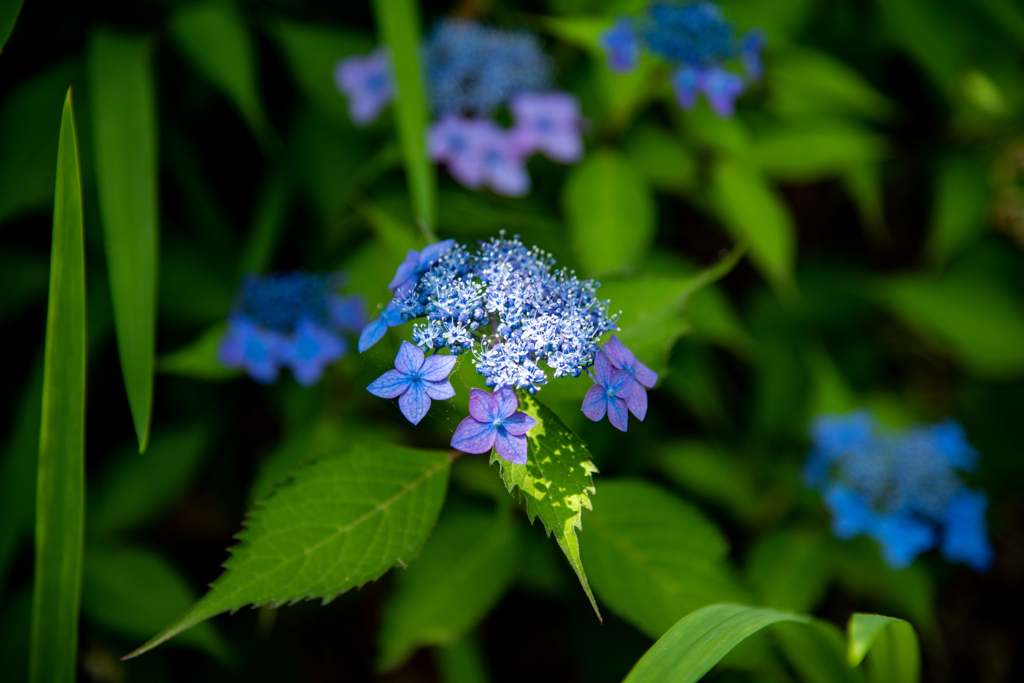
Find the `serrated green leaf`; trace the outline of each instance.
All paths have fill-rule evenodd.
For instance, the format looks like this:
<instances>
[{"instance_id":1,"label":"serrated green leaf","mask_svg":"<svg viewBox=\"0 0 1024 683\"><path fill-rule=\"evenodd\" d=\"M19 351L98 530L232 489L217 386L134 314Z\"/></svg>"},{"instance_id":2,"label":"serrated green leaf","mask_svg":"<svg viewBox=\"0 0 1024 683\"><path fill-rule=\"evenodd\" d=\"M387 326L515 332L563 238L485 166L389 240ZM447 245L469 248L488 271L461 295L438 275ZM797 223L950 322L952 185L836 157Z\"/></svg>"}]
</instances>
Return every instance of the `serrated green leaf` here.
<instances>
[{"instance_id":1,"label":"serrated green leaf","mask_svg":"<svg viewBox=\"0 0 1024 683\"><path fill-rule=\"evenodd\" d=\"M850 666L857 666L869 652L868 667L870 680L874 683L916 683L920 678L920 651L917 635L912 625L904 620L873 614L853 614L848 623L848 659Z\"/></svg>"},{"instance_id":2,"label":"serrated green leaf","mask_svg":"<svg viewBox=\"0 0 1024 683\"><path fill-rule=\"evenodd\" d=\"M428 161L426 149L427 132L427 103L422 78L423 71L419 60L420 40L420 21L418 8L412 0L374 0L373 7L382 42L390 49L395 85L394 111L405 167L410 196L417 222L429 241L433 233L437 217L437 182L435 169Z\"/></svg>"},{"instance_id":3,"label":"serrated green leaf","mask_svg":"<svg viewBox=\"0 0 1024 683\"><path fill-rule=\"evenodd\" d=\"M148 442L152 402L156 315L158 235L157 198L157 139L154 80L150 63L150 48L145 40L96 29L91 35L88 47L88 72L93 111L93 130L96 178L121 368L140 449L144 451Z\"/></svg>"},{"instance_id":4,"label":"serrated green leaf","mask_svg":"<svg viewBox=\"0 0 1024 683\"><path fill-rule=\"evenodd\" d=\"M640 480L621 479L603 482L594 514L588 515L587 528L582 534L582 552L597 594L612 610L652 638L657 638L685 615L710 603L734 600L749 600L750 596L741 588L725 561L727 542L718 529L694 507L654 485Z\"/></svg>"},{"instance_id":5,"label":"serrated green leaf","mask_svg":"<svg viewBox=\"0 0 1024 683\"><path fill-rule=\"evenodd\" d=\"M71 93L69 89L65 100L59 140L54 205L49 296L47 316L36 498L36 548L29 680L33 683L74 681L77 664L78 618L80 601L83 540L86 341L85 272L80 172Z\"/></svg>"},{"instance_id":6,"label":"serrated green leaf","mask_svg":"<svg viewBox=\"0 0 1024 683\"><path fill-rule=\"evenodd\" d=\"M254 46L250 35L241 17L228 5L209 3L188 6L177 12L170 21L170 32L179 49L192 63L199 73L225 94L238 110L257 138L265 145L272 143L273 133L258 94Z\"/></svg>"},{"instance_id":7,"label":"serrated green leaf","mask_svg":"<svg viewBox=\"0 0 1024 683\"><path fill-rule=\"evenodd\" d=\"M252 509L222 574L207 593L188 612L128 657L137 656L211 617L249 605L275 607L309 599L329 602L340 594L380 577L395 564L406 564L417 557L435 522L444 500L451 460L448 452L416 450L394 446L357 446L344 453L326 456L307 464Z\"/></svg>"},{"instance_id":8,"label":"serrated green leaf","mask_svg":"<svg viewBox=\"0 0 1024 683\"><path fill-rule=\"evenodd\" d=\"M596 491L591 478L597 470L583 441L568 428L553 412L530 395L519 394L519 409L534 418L538 422L527 434L529 449L527 464L523 465L512 464L491 453L491 464L497 463L507 490L511 493L518 488L521 499L525 500L527 514L532 524L539 516L548 535L553 535L575 572L599 619L600 614L581 561L576 530L582 528L582 508L593 510L589 496Z\"/></svg>"},{"instance_id":9,"label":"serrated green leaf","mask_svg":"<svg viewBox=\"0 0 1024 683\"><path fill-rule=\"evenodd\" d=\"M195 600L195 592L177 568L155 552L139 548L123 549L91 549L85 555L83 575L82 610L88 619L108 630L138 642L186 611ZM203 622L182 635L175 643L204 651L223 662L230 661L230 648L211 624Z\"/></svg>"},{"instance_id":10,"label":"serrated green leaf","mask_svg":"<svg viewBox=\"0 0 1024 683\"><path fill-rule=\"evenodd\" d=\"M217 350L226 330L225 323L218 323L205 331L194 341L174 351L159 357L156 368L158 372L212 381L218 381L240 377L242 373L238 370L226 368L220 364L217 358Z\"/></svg>"},{"instance_id":11,"label":"serrated green leaf","mask_svg":"<svg viewBox=\"0 0 1024 683\"><path fill-rule=\"evenodd\" d=\"M469 510L444 516L420 558L396 578L395 588L383 610L380 640L379 667L385 671L399 667L417 648L427 645L448 646L456 644L490 611L511 584L518 570L518 535L506 512L499 508L497 515Z\"/></svg>"},{"instance_id":12,"label":"serrated green leaf","mask_svg":"<svg viewBox=\"0 0 1024 683\"><path fill-rule=\"evenodd\" d=\"M2 53L3 48L13 29L18 17L23 1L24 0L10 0L5 2L0 10L0 53Z\"/></svg>"},{"instance_id":13,"label":"serrated green leaf","mask_svg":"<svg viewBox=\"0 0 1024 683\"><path fill-rule=\"evenodd\" d=\"M626 678L624 683L695 683L740 642L765 627L778 622L809 622L809 617L789 612L731 604L718 604L705 607L683 618L655 643L637 663Z\"/></svg>"},{"instance_id":14,"label":"serrated green leaf","mask_svg":"<svg viewBox=\"0 0 1024 683\"><path fill-rule=\"evenodd\" d=\"M646 254L653 240L655 228L655 205L653 191L646 181L625 158L615 152L603 150L591 154L571 170L564 186L561 201L567 216L571 238L575 250L588 272L595 274L604 274L621 271L638 263Z\"/></svg>"},{"instance_id":15,"label":"serrated green leaf","mask_svg":"<svg viewBox=\"0 0 1024 683\"><path fill-rule=\"evenodd\" d=\"M146 454L139 454L131 449L120 454L105 470L90 497L87 519L90 535L102 536L129 531L149 523L180 496L193 477L201 461L207 442L206 433L201 426L157 432Z\"/></svg>"}]
</instances>

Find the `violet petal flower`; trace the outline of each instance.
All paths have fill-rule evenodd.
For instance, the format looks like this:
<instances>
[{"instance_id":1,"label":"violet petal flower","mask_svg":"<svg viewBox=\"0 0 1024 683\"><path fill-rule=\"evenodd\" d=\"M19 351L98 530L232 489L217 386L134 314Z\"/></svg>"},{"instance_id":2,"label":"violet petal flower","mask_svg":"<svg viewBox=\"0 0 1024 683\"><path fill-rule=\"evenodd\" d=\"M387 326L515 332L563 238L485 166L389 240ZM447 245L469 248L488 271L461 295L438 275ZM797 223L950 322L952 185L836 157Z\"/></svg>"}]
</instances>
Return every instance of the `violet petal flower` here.
<instances>
[{"instance_id":1,"label":"violet petal flower","mask_svg":"<svg viewBox=\"0 0 1024 683\"><path fill-rule=\"evenodd\" d=\"M290 368L297 382L305 388L316 384L322 376L326 366L340 359L347 353L348 345L345 340L320 327L308 319L304 319L298 325L295 335L287 340L282 351L282 362Z\"/></svg>"},{"instance_id":2,"label":"violet petal flower","mask_svg":"<svg viewBox=\"0 0 1024 683\"><path fill-rule=\"evenodd\" d=\"M619 340L613 335L603 347L603 351L614 368L628 373L632 378L629 395L627 399L627 406L632 414L638 419L643 421L647 412L648 401L645 387L653 388L657 382L658 375L636 359L632 352Z\"/></svg>"},{"instance_id":3,"label":"violet petal flower","mask_svg":"<svg viewBox=\"0 0 1024 683\"><path fill-rule=\"evenodd\" d=\"M333 75L336 88L347 97L350 119L358 126L366 126L376 120L383 109L392 100L393 92L390 71L390 61L387 51L382 46L365 56L354 56L342 59L335 64Z\"/></svg>"},{"instance_id":4,"label":"violet petal flower","mask_svg":"<svg viewBox=\"0 0 1024 683\"><path fill-rule=\"evenodd\" d=\"M633 379L629 373L614 369L604 352L599 350L595 355L594 364L594 371L596 384L589 389L582 404L582 412L593 421L599 421L607 414L610 423L622 432L627 431L629 413L627 403Z\"/></svg>"},{"instance_id":5,"label":"violet petal flower","mask_svg":"<svg viewBox=\"0 0 1024 683\"><path fill-rule=\"evenodd\" d=\"M601 48L606 52L608 69L616 73L628 73L636 70L640 56L640 44L630 19L626 17L618 17L614 24L599 35L598 42Z\"/></svg>"},{"instance_id":6,"label":"violet petal flower","mask_svg":"<svg viewBox=\"0 0 1024 683\"><path fill-rule=\"evenodd\" d=\"M419 276L426 272L433 263L439 259L441 255L453 247L455 243L455 239L449 239L426 246L421 252L409 250L405 258L396 270L396 274L387 287L392 291L396 297L400 297L413 288L418 280Z\"/></svg>"},{"instance_id":7,"label":"violet petal flower","mask_svg":"<svg viewBox=\"0 0 1024 683\"><path fill-rule=\"evenodd\" d=\"M746 75L753 81L759 82L763 79L764 68L762 60L762 52L767 43L767 35L762 29L752 28L743 35L740 42L740 57Z\"/></svg>"},{"instance_id":8,"label":"violet petal flower","mask_svg":"<svg viewBox=\"0 0 1024 683\"><path fill-rule=\"evenodd\" d=\"M575 163L583 156L583 145L581 131L582 118L579 101L573 94L562 92L545 93L522 93L511 102L511 110L515 125L512 134L512 142L518 152L524 156L540 151L552 160L563 163Z\"/></svg>"},{"instance_id":9,"label":"violet petal flower","mask_svg":"<svg viewBox=\"0 0 1024 683\"><path fill-rule=\"evenodd\" d=\"M711 108L721 118L731 118L734 112L736 99L745 91L745 85L741 77L719 66L712 66L702 72L700 85Z\"/></svg>"},{"instance_id":10,"label":"violet petal flower","mask_svg":"<svg viewBox=\"0 0 1024 683\"><path fill-rule=\"evenodd\" d=\"M523 197L531 190L531 181L525 166L523 155L517 150L511 134L489 121L482 128L475 142L475 151L480 163L483 184L491 188L495 193L510 197Z\"/></svg>"},{"instance_id":11,"label":"violet petal flower","mask_svg":"<svg viewBox=\"0 0 1024 683\"><path fill-rule=\"evenodd\" d=\"M671 82L677 104L684 111L690 111L695 107L701 86L702 72L698 67L688 64L682 66L671 75Z\"/></svg>"},{"instance_id":12,"label":"violet petal flower","mask_svg":"<svg viewBox=\"0 0 1024 683\"><path fill-rule=\"evenodd\" d=\"M517 411L518 401L514 390L506 385L495 390L493 395L479 389L471 389L469 404L470 415L461 422L456 429L451 442L452 447L467 453L485 453L495 448L499 456L509 462L520 465L527 463L527 439L525 435L536 423L535 419L523 412Z\"/></svg>"},{"instance_id":13,"label":"violet petal flower","mask_svg":"<svg viewBox=\"0 0 1024 683\"><path fill-rule=\"evenodd\" d=\"M242 369L255 381L265 384L270 384L277 380L281 356L281 352L285 342L283 335L272 331L264 330L243 316L236 316L228 319L227 332L220 342L217 352L218 361L225 367L233 369Z\"/></svg>"},{"instance_id":14,"label":"violet petal flower","mask_svg":"<svg viewBox=\"0 0 1024 683\"><path fill-rule=\"evenodd\" d=\"M394 327L402 324L406 322L402 317L397 304L393 300L380 314L378 318L368 324L363 330L358 341L358 349L361 354L377 343L384 335L389 327Z\"/></svg>"},{"instance_id":15,"label":"violet petal flower","mask_svg":"<svg viewBox=\"0 0 1024 683\"><path fill-rule=\"evenodd\" d=\"M447 377L454 367L457 357L449 355L445 356L435 355L425 358L423 350L407 342L403 341L396 357L394 370L389 370L367 387L370 393L383 398L398 398L401 412L413 424L418 424L427 413L431 405L431 399L444 400L454 397L455 391Z\"/></svg>"},{"instance_id":16,"label":"violet petal flower","mask_svg":"<svg viewBox=\"0 0 1024 683\"><path fill-rule=\"evenodd\" d=\"M510 134L489 119L469 118L449 114L432 126L429 135L430 154L433 161L445 163L451 176L466 188L477 189L487 186L499 194L516 197L528 194L531 185L523 154L519 151Z\"/></svg>"}]
</instances>

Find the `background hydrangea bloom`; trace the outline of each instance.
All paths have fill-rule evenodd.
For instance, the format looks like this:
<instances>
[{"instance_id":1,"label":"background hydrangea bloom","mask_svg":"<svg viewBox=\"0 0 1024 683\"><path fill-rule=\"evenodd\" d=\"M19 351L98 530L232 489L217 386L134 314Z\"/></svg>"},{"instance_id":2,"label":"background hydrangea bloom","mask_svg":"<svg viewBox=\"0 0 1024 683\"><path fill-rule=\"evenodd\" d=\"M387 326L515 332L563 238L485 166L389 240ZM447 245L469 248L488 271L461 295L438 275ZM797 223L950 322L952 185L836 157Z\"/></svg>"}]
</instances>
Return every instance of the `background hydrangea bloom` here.
<instances>
[{"instance_id":1,"label":"background hydrangea bloom","mask_svg":"<svg viewBox=\"0 0 1024 683\"><path fill-rule=\"evenodd\" d=\"M569 93L554 92L550 93L524 93L512 100L511 111L515 124L511 134L514 146L524 157L539 151L554 161L570 164L578 161L583 157L582 117L578 98Z\"/></svg>"},{"instance_id":2,"label":"background hydrangea bloom","mask_svg":"<svg viewBox=\"0 0 1024 683\"><path fill-rule=\"evenodd\" d=\"M641 45L632 22L628 17L619 17L613 25L600 34L598 42L606 54L608 69L614 72L622 74L634 71L639 63Z\"/></svg>"},{"instance_id":3,"label":"background hydrangea bloom","mask_svg":"<svg viewBox=\"0 0 1024 683\"><path fill-rule=\"evenodd\" d=\"M393 99L393 90L390 69L390 58L385 48L379 47L368 55L351 57L340 60L335 65L333 75L337 89L345 95L348 101L350 119L357 125L366 126L376 120L382 111Z\"/></svg>"},{"instance_id":4,"label":"background hydrangea bloom","mask_svg":"<svg viewBox=\"0 0 1024 683\"><path fill-rule=\"evenodd\" d=\"M531 186L530 178L525 166L525 155L513 135L489 119L449 116L442 119L431 127L428 142L431 159L437 163L444 163L453 177L461 184L472 189L487 187L502 195L515 197L527 194Z\"/></svg>"},{"instance_id":5,"label":"background hydrangea bloom","mask_svg":"<svg viewBox=\"0 0 1024 683\"><path fill-rule=\"evenodd\" d=\"M894 568L906 567L921 553L939 545L945 558L984 572L994 559L983 516L988 502L984 494L968 490L957 475L957 470L970 470L977 462L977 452L967 443L961 426L952 421L883 433L869 411L856 411L844 416L820 416L811 423L810 432L814 446L803 471L806 483L820 491L832 517L833 533L843 540L864 534L878 542L887 563Z\"/></svg>"},{"instance_id":6,"label":"background hydrangea bloom","mask_svg":"<svg viewBox=\"0 0 1024 683\"><path fill-rule=\"evenodd\" d=\"M343 334L356 332L365 325L365 304L360 297L345 297L334 292L343 283L340 274L308 273L299 271L292 273L247 277L241 286L228 320L227 331L218 348L218 361L226 367L244 370L255 380L265 384L276 381L281 365L289 367L298 383L309 386L320 380L326 366L345 356L349 345Z\"/></svg>"}]
</instances>

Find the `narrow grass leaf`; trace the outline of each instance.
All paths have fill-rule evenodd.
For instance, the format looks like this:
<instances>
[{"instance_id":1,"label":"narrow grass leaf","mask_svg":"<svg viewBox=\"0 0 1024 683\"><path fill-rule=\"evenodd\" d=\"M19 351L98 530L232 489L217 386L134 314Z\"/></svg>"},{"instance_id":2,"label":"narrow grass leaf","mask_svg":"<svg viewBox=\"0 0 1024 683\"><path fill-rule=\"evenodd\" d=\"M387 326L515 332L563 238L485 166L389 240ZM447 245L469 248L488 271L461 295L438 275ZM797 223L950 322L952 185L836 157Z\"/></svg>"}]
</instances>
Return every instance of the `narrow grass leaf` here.
<instances>
[{"instance_id":1,"label":"narrow grass leaf","mask_svg":"<svg viewBox=\"0 0 1024 683\"><path fill-rule=\"evenodd\" d=\"M396 87L394 107L397 125L412 202L417 222L430 242L432 240L437 212L437 183L435 170L428 160L426 150L427 107L419 54L421 37L417 5L411 0L374 0L373 7L381 37L390 50Z\"/></svg>"},{"instance_id":2,"label":"narrow grass leaf","mask_svg":"<svg viewBox=\"0 0 1024 683\"><path fill-rule=\"evenodd\" d=\"M446 493L451 458L448 452L416 450L394 446L356 446L347 452L323 457L306 465L253 507L225 565L225 572L211 586L211 590L184 615L127 657L137 656L213 616L249 605L275 607L317 597L326 603L345 592L376 579L397 563L404 566L417 557L436 520Z\"/></svg>"},{"instance_id":3,"label":"narrow grass leaf","mask_svg":"<svg viewBox=\"0 0 1024 683\"><path fill-rule=\"evenodd\" d=\"M36 497L36 550L30 656L30 681L34 683L73 682L77 667L78 613L80 604L84 503L84 443L86 338L85 273L80 173L71 94L69 90L65 101L59 141L54 207L49 299L47 315Z\"/></svg>"},{"instance_id":4,"label":"narrow grass leaf","mask_svg":"<svg viewBox=\"0 0 1024 683\"><path fill-rule=\"evenodd\" d=\"M880 615L859 613L851 616L848 625L848 646L847 655L850 666L857 666L868 654L868 671L871 683L916 683L920 678L920 649L916 632L910 623L900 619Z\"/></svg>"},{"instance_id":5,"label":"narrow grass leaf","mask_svg":"<svg viewBox=\"0 0 1024 683\"><path fill-rule=\"evenodd\" d=\"M157 160L154 82L148 45L144 40L99 29L91 35L88 47L88 71L93 113L93 132L96 178L120 363L134 424L141 452L147 447L152 403L156 315L158 233L157 210Z\"/></svg>"},{"instance_id":6,"label":"narrow grass leaf","mask_svg":"<svg viewBox=\"0 0 1024 683\"><path fill-rule=\"evenodd\" d=\"M23 0L7 0L0 9L0 54L13 29L19 15Z\"/></svg>"}]
</instances>

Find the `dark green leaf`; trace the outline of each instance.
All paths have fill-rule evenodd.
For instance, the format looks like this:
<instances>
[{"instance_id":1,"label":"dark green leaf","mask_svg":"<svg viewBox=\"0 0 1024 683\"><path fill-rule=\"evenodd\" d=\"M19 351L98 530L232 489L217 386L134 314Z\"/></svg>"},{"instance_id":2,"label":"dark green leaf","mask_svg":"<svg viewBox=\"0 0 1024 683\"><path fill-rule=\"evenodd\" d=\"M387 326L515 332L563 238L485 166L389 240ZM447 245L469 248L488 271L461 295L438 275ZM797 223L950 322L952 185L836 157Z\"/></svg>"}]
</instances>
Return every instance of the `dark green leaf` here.
<instances>
[{"instance_id":1,"label":"dark green leaf","mask_svg":"<svg viewBox=\"0 0 1024 683\"><path fill-rule=\"evenodd\" d=\"M0 53L11 33L17 20L23 1L24 0L7 0L0 9Z\"/></svg>"},{"instance_id":2,"label":"dark green leaf","mask_svg":"<svg viewBox=\"0 0 1024 683\"><path fill-rule=\"evenodd\" d=\"M646 254L654 237L655 223L655 206L653 192L647 183L627 160L615 152L604 150L593 153L571 170L563 190L562 204L567 216L573 247L589 273L605 274L624 270L638 263Z\"/></svg>"},{"instance_id":3,"label":"dark green leaf","mask_svg":"<svg viewBox=\"0 0 1024 683\"><path fill-rule=\"evenodd\" d=\"M885 152L885 139L870 132L860 125L839 120L819 120L812 124L805 122L795 122L787 126L762 131L756 138L751 149L751 159L756 166L770 177L785 182L810 182L824 178L837 176L849 169L880 162Z\"/></svg>"},{"instance_id":4,"label":"dark green leaf","mask_svg":"<svg viewBox=\"0 0 1024 683\"><path fill-rule=\"evenodd\" d=\"M217 381L235 378L241 376L241 372L221 365L217 358L217 349L226 330L225 324L220 323L206 330L194 341L181 348L162 356L157 360L157 368L158 372L211 381Z\"/></svg>"},{"instance_id":5,"label":"dark green leaf","mask_svg":"<svg viewBox=\"0 0 1024 683\"><path fill-rule=\"evenodd\" d=\"M705 442L697 441L682 441L666 445L658 451L656 458L657 468L672 480L703 499L720 504L741 519L746 519L751 513L756 497L754 483L749 470L733 456ZM785 605L770 605L780 607Z\"/></svg>"},{"instance_id":6,"label":"dark green leaf","mask_svg":"<svg viewBox=\"0 0 1024 683\"><path fill-rule=\"evenodd\" d=\"M437 649L436 656L438 660L439 676L442 683L488 683L489 678L487 674L483 653L478 643L470 636L468 636L451 646Z\"/></svg>"},{"instance_id":7,"label":"dark green leaf","mask_svg":"<svg viewBox=\"0 0 1024 683\"><path fill-rule=\"evenodd\" d=\"M596 470L586 445L548 408L529 395L520 394L519 408L538 422L527 434L529 447L528 462L524 465L511 464L492 452L491 463L497 463L507 490L511 493L518 487L531 523L540 518L548 535L553 535L572 566L596 613L600 616L581 561L576 529L582 528L582 508L592 509L590 497L595 491L591 476Z\"/></svg>"},{"instance_id":8,"label":"dark green leaf","mask_svg":"<svg viewBox=\"0 0 1024 683\"><path fill-rule=\"evenodd\" d=\"M847 664L843 634L836 626L829 622L818 620L813 620L805 624L781 623L774 626L771 631L778 641L786 658L799 675L799 679L805 683L862 683L862 677Z\"/></svg>"},{"instance_id":9,"label":"dark green leaf","mask_svg":"<svg viewBox=\"0 0 1024 683\"><path fill-rule=\"evenodd\" d=\"M788 621L806 623L810 618L797 614L770 609L762 609L730 604L717 604L705 607L683 618L655 643L634 667L626 678L624 683L695 683L740 642L765 627L775 623Z\"/></svg>"},{"instance_id":10,"label":"dark green leaf","mask_svg":"<svg viewBox=\"0 0 1024 683\"><path fill-rule=\"evenodd\" d=\"M49 299L47 315L36 502L36 548L30 664L30 682L74 681L77 664L78 615L80 602L84 504L84 437L86 346L85 272L80 172L70 89L65 100L58 150L54 206Z\"/></svg>"},{"instance_id":11,"label":"dark green leaf","mask_svg":"<svg viewBox=\"0 0 1024 683\"><path fill-rule=\"evenodd\" d=\"M419 59L420 31L418 8L412 0L374 0L373 6L382 42L390 49L394 76L396 81L394 110L405 166L410 195L417 222L429 240L436 224L437 206L437 185L435 169L428 161L426 149L427 107Z\"/></svg>"},{"instance_id":12,"label":"dark green leaf","mask_svg":"<svg viewBox=\"0 0 1024 683\"><path fill-rule=\"evenodd\" d=\"M325 603L347 591L378 578L396 564L407 564L417 557L436 520L446 493L450 458L447 452L415 450L393 446L358 446L345 453L326 456L307 464L253 508L226 564L224 573L189 611L129 656L137 656L215 615L249 605L275 607L317 597Z\"/></svg>"},{"instance_id":13,"label":"dark green leaf","mask_svg":"<svg viewBox=\"0 0 1024 683\"><path fill-rule=\"evenodd\" d=\"M156 314L158 230L157 203L157 168L155 96L148 44L143 40L96 29L91 35L88 48L88 71L93 110L93 126L96 177L121 367L140 450L144 451L148 442L152 401Z\"/></svg>"},{"instance_id":14,"label":"dark green leaf","mask_svg":"<svg viewBox=\"0 0 1024 683\"><path fill-rule=\"evenodd\" d=\"M286 220L290 197L290 186L285 173L278 172L271 175L260 192L254 211L254 217L248 238L241 254L238 274L240 278L250 273L264 273L272 264L275 251L281 239Z\"/></svg>"},{"instance_id":15,"label":"dark green leaf","mask_svg":"<svg viewBox=\"0 0 1024 683\"><path fill-rule=\"evenodd\" d=\"M868 84L858 72L826 53L802 48L790 49L773 56L768 76L771 86L770 106L780 113L790 117L830 114L853 115L882 121L892 113L892 104Z\"/></svg>"},{"instance_id":16,"label":"dark green leaf","mask_svg":"<svg viewBox=\"0 0 1024 683\"><path fill-rule=\"evenodd\" d=\"M740 587L725 561L728 544L717 528L695 508L654 485L638 480L611 480L603 483L595 511L587 517L587 526L582 535L584 557L597 593L615 612L652 638L657 638L687 613L711 603L729 600L749 600L750 596Z\"/></svg>"},{"instance_id":17,"label":"dark green leaf","mask_svg":"<svg viewBox=\"0 0 1024 683\"><path fill-rule=\"evenodd\" d=\"M16 315L26 308L39 301L45 300L49 271L46 259L36 252L5 245L3 253L0 253L0 320Z\"/></svg>"},{"instance_id":18,"label":"dark green leaf","mask_svg":"<svg viewBox=\"0 0 1024 683\"><path fill-rule=\"evenodd\" d=\"M657 126L636 124L624 144L624 151L635 170L642 175L657 189L678 192L691 192L697 188L697 159L691 150L685 146L680 138L671 132Z\"/></svg>"},{"instance_id":19,"label":"dark green leaf","mask_svg":"<svg viewBox=\"0 0 1024 683\"><path fill-rule=\"evenodd\" d=\"M767 606L804 612L813 610L824 595L832 576L827 540L821 531L793 531L783 530L764 537L752 551L749 561L748 574Z\"/></svg>"},{"instance_id":20,"label":"dark green leaf","mask_svg":"<svg viewBox=\"0 0 1024 683\"><path fill-rule=\"evenodd\" d=\"M853 614L848 624L848 657L850 666L857 666L870 651L868 666L871 683L917 683L920 678L920 653L917 635L912 625L904 620L873 614Z\"/></svg>"},{"instance_id":21,"label":"dark green leaf","mask_svg":"<svg viewBox=\"0 0 1024 683\"><path fill-rule=\"evenodd\" d=\"M451 646L464 638L501 598L515 577L519 565L517 528L513 527L507 513L499 508L496 515L470 511L443 516L420 558L396 577L395 590L384 607L381 627L379 665L384 670L395 669L418 648L426 645Z\"/></svg>"},{"instance_id":22,"label":"dark green leaf","mask_svg":"<svg viewBox=\"0 0 1024 683\"><path fill-rule=\"evenodd\" d=\"M988 170L984 160L965 156L950 156L940 162L934 186L931 222L927 249L931 257L941 263L965 247L982 234L986 225L986 215L992 198L988 182Z\"/></svg>"}]
</instances>

